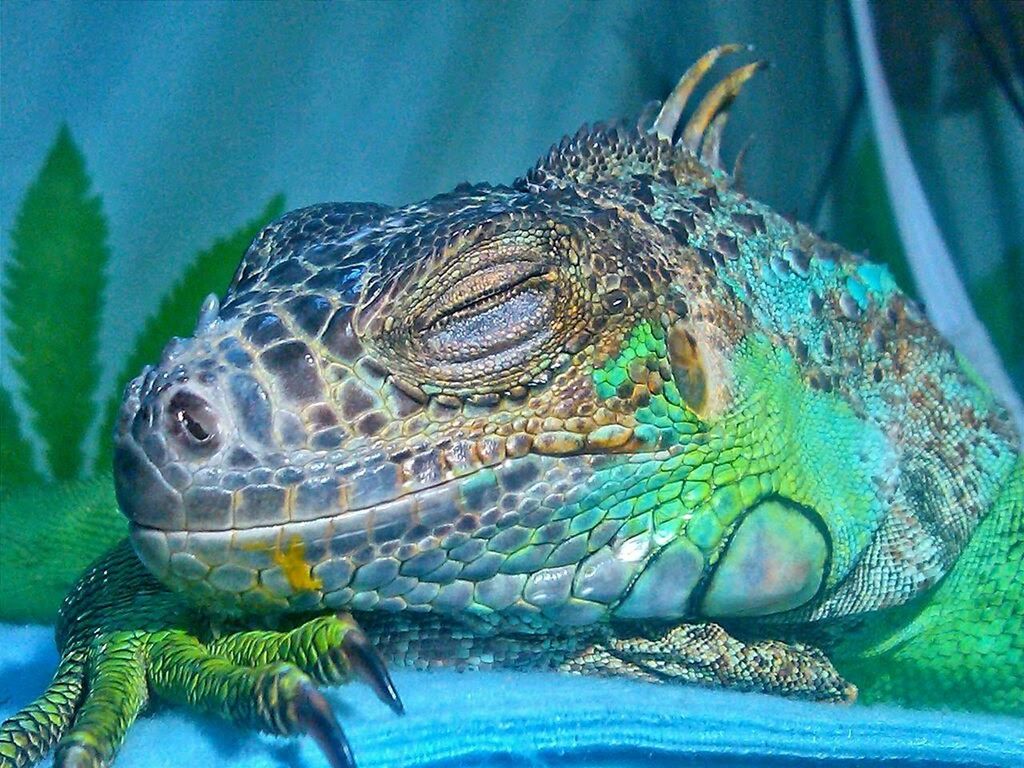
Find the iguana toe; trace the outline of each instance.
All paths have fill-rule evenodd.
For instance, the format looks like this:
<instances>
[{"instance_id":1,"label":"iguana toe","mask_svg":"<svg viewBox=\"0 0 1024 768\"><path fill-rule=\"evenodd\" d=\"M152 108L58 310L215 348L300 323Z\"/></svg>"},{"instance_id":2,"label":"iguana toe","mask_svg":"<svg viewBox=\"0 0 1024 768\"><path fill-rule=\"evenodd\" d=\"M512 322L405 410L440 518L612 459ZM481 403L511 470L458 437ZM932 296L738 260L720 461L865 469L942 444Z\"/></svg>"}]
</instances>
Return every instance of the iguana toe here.
<instances>
[{"instance_id":1,"label":"iguana toe","mask_svg":"<svg viewBox=\"0 0 1024 768\"><path fill-rule=\"evenodd\" d=\"M103 764L96 750L81 744L73 744L67 747L59 749L56 754L54 762L55 768L100 768Z\"/></svg>"},{"instance_id":2,"label":"iguana toe","mask_svg":"<svg viewBox=\"0 0 1024 768\"><path fill-rule=\"evenodd\" d=\"M338 651L346 658L350 669L372 688L380 700L389 706L395 714L401 715L405 713L404 706L391 679L386 666L380 654L360 629L355 628L346 634Z\"/></svg>"},{"instance_id":3,"label":"iguana toe","mask_svg":"<svg viewBox=\"0 0 1024 768\"><path fill-rule=\"evenodd\" d=\"M330 704L320 691L310 682L304 681L294 690L291 710L294 712L295 723L301 730L314 738L332 768L354 768L355 762L348 742Z\"/></svg>"}]
</instances>

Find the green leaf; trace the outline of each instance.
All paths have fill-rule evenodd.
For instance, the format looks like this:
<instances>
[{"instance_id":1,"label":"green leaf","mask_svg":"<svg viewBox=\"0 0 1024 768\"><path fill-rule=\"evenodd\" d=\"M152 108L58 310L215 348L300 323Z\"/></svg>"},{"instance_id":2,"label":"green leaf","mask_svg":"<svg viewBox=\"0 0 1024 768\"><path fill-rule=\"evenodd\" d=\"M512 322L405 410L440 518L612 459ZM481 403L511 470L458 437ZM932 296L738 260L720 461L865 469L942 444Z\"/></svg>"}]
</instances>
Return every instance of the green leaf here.
<instances>
[{"instance_id":1,"label":"green leaf","mask_svg":"<svg viewBox=\"0 0 1024 768\"><path fill-rule=\"evenodd\" d=\"M21 432L17 415L13 408L10 394L0 386L0 494L4 494L11 489L28 484L42 482L35 468L32 456L32 448Z\"/></svg>"},{"instance_id":2,"label":"green leaf","mask_svg":"<svg viewBox=\"0 0 1024 768\"><path fill-rule=\"evenodd\" d=\"M99 196L90 196L90 185L83 158L66 125L61 128L39 174L27 192L11 233L12 251L3 289L11 345L16 354L13 365L20 378L32 423L43 442L49 469L57 480L77 477L83 464L83 440L95 416L94 397L99 377L98 336L108 254L107 228Z\"/></svg>"},{"instance_id":3,"label":"green leaf","mask_svg":"<svg viewBox=\"0 0 1024 768\"><path fill-rule=\"evenodd\" d=\"M282 214L284 210L284 196L279 194L271 199L256 217L196 256L182 277L163 299L154 314L150 316L136 340L134 349L122 367L116 382L116 390L107 403L96 468L102 471L108 470L112 461L112 433L124 386L147 364L157 361L163 348L172 336L186 337L191 335L202 302L211 292L223 295L247 247L265 225Z\"/></svg>"},{"instance_id":4,"label":"green leaf","mask_svg":"<svg viewBox=\"0 0 1024 768\"><path fill-rule=\"evenodd\" d=\"M844 171L837 180L834 189L836 240L852 251L868 251L871 259L886 264L901 288L912 296L916 296L915 282L904 253L889 199L877 146L873 138L866 138L848 159Z\"/></svg>"}]
</instances>

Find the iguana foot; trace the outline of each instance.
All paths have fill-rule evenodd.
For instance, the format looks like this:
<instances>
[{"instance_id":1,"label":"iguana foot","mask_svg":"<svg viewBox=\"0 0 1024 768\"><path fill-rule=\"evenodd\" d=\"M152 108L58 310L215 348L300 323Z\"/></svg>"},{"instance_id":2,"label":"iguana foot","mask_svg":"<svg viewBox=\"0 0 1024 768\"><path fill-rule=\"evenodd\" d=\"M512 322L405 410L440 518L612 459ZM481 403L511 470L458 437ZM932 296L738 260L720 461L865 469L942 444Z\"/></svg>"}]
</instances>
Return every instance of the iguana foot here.
<instances>
[{"instance_id":1,"label":"iguana foot","mask_svg":"<svg viewBox=\"0 0 1024 768\"><path fill-rule=\"evenodd\" d=\"M317 685L345 683L354 676L362 677L397 714L403 712L401 702L381 661L349 616L330 616L315 619L289 632L248 632L229 635L206 644L182 630L120 632L98 635L84 653L76 653L70 666L37 701L4 723L0 735L0 765L21 767L39 758L59 739L54 762L58 768L82 768L109 765L131 724L152 695L157 699L186 706L249 727L278 735L308 734L314 738L333 767L354 766L352 753L330 705ZM77 680L69 701L68 677Z\"/></svg>"},{"instance_id":2,"label":"iguana foot","mask_svg":"<svg viewBox=\"0 0 1024 768\"><path fill-rule=\"evenodd\" d=\"M675 682L762 692L820 701L853 702L857 695L856 687L843 679L826 656L818 649L800 644L789 644L773 640L739 641L715 623L682 624L660 633L628 637L612 636L590 645L560 665L567 672L620 676L642 679L654 682Z\"/></svg>"},{"instance_id":3,"label":"iguana foot","mask_svg":"<svg viewBox=\"0 0 1024 768\"><path fill-rule=\"evenodd\" d=\"M63 658L51 686L36 700L0 726L0 768L19 768L36 762L56 744L56 768L96 768L110 764L127 731L151 698L187 706L247 727L278 735L308 734L315 739L332 767L354 766L351 750L330 705L317 686L340 684L358 677L368 682L380 698L399 714L404 709L381 659L351 616L345 614L317 617L289 631L246 631L214 637L177 604L175 597L152 582L135 560L133 576L102 592L107 606L97 612L95 601L76 600L76 596L96 595L95 590L112 571L123 579L128 562L124 551L115 550L88 573L63 607L63 625L57 630ZM112 560L121 560L118 570L110 568ZM122 592L120 605L112 592ZM123 628L132 620L137 628Z\"/></svg>"}]
</instances>

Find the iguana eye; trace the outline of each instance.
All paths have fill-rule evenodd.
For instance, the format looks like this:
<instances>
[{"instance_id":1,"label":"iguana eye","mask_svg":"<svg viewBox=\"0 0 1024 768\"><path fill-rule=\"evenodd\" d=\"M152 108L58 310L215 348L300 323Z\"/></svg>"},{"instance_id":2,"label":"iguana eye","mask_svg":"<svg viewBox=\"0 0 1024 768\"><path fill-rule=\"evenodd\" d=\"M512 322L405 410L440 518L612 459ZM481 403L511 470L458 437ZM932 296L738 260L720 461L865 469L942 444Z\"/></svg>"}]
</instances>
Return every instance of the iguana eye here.
<instances>
[{"instance_id":1,"label":"iguana eye","mask_svg":"<svg viewBox=\"0 0 1024 768\"><path fill-rule=\"evenodd\" d=\"M524 354L533 346L550 336L558 290L556 270L541 264L522 262L495 265L465 278L438 297L436 304L414 320L413 325L424 346L441 360L467 362L496 355Z\"/></svg>"},{"instance_id":2,"label":"iguana eye","mask_svg":"<svg viewBox=\"0 0 1024 768\"><path fill-rule=\"evenodd\" d=\"M478 273L469 275L439 296L436 305L418 317L413 323L417 330L424 331L448 318L457 318L461 315L472 314L501 303L514 293L525 288L530 283L536 283L537 278L545 278L550 283L556 276L553 269L543 264L519 261L510 263L493 265Z\"/></svg>"},{"instance_id":3,"label":"iguana eye","mask_svg":"<svg viewBox=\"0 0 1024 768\"><path fill-rule=\"evenodd\" d=\"M492 403L495 396L522 392L548 384L586 345L606 312L599 312L595 278L585 269L587 245L568 225L525 218L521 222L487 221L480 229L447 234L444 247L427 251L370 281L362 302L353 313L353 327L363 346L397 379L430 395L445 395L448 402L480 396Z\"/></svg>"}]
</instances>

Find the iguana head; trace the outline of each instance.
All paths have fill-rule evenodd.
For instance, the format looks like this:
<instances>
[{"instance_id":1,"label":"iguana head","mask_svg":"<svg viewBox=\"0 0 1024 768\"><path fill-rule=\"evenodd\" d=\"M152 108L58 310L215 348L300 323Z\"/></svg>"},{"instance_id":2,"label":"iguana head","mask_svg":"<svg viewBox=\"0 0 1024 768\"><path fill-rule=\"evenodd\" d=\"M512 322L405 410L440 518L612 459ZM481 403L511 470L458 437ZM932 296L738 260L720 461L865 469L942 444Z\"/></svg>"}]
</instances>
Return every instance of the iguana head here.
<instances>
[{"instance_id":1,"label":"iguana head","mask_svg":"<svg viewBox=\"0 0 1024 768\"><path fill-rule=\"evenodd\" d=\"M955 557L999 480L980 459L1008 455L1006 418L962 372L950 351L882 269L847 253L735 191L717 159L727 106L758 65L742 67L709 92L685 125L679 124L688 96L725 46L697 62L653 120L597 125L564 140L513 186L467 185L415 205L323 204L293 212L267 227L249 247L224 300L204 305L193 339L172 341L160 361L129 385L118 426L115 465L118 495L141 559L167 582L242 611L335 607L467 611L531 622L583 624L608 618L781 615L807 619L901 602L938 578ZM924 428L936 415L973 427L969 438ZM865 562L897 586L877 591Z\"/></svg>"}]
</instances>

